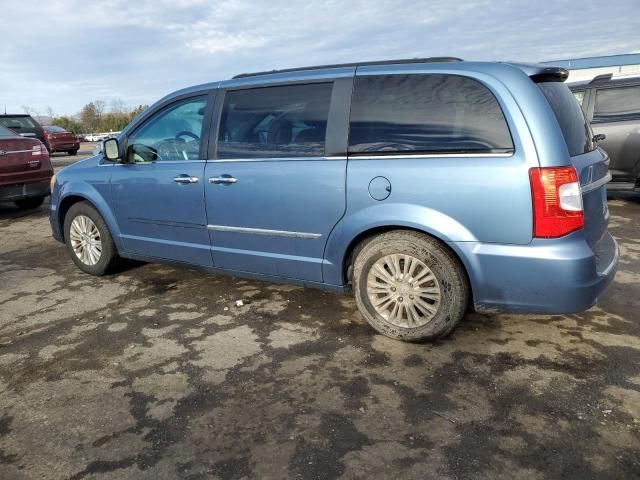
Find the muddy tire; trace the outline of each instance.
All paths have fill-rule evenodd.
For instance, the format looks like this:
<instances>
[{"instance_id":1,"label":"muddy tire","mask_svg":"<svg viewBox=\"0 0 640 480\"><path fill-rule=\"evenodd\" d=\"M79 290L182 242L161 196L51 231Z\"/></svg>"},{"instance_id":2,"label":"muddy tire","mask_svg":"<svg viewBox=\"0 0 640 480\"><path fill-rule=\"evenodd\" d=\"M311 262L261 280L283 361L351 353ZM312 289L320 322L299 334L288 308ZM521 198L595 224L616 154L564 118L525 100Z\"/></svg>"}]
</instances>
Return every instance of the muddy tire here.
<instances>
[{"instance_id":1,"label":"muddy tire","mask_svg":"<svg viewBox=\"0 0 640 480\"><path fill-rule=\"evenodd\" d=\"M391 338L409 341L420 341L441 338L449 334L462 319L468 307L469 289L464 269L452 252L436 239L418 232L397 230L379 235L367 241L357 252L353 269L353 285L356 304L361 313L374 329Z\"/></svg>"},{"instance_id":2,"label":"muddy tire","mask_svg":"<svg viewBox=\"0 0 640 480\"><path fill-rule=\"evenodd\" d=\"M71 206L64 219L64 236L67 249L71 258L79 269L92 275L101 276L108 272L118 259L117 251L108 228L103 218L93 206L87 202L79 202Z\"/></svg>"}]
</instances>

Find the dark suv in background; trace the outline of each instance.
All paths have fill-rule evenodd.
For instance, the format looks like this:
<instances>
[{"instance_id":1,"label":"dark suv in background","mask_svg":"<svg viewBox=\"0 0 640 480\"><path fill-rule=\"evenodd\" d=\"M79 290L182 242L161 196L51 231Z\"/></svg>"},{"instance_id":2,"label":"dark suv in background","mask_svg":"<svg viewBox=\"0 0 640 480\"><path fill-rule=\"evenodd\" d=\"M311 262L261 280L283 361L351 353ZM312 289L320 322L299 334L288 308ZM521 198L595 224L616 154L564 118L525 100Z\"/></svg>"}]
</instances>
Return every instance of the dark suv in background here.
<instances>
[{"instance_id":1,"label":"dark suv in background","mask_svg":"<svg viewBox=\"0 0 640 480\"><path fill-rule=\"evenodd\" d=\"M45 133L41 125L28 114L5 114L0 116L0 125L13 131L20 136L25 137L36 138L46 145Z\"/></svg>"},{"instance_id":2,"label":"dark suv in background","mask_svg":"<svg viewBox=\"0 0 640 480\"><path fill-rule=\"evenodd\" d=\"M592 81L575 83L569 85L574 95L582 107L588 119L591 123L596 139L600 134L605 136L598 140L598 145L604 149L609 155L611 160L610 169L613 179L609 188L619 188L640 190L640 76L618 76L610 74L596 76Z\"/></svg>"}]
</instances>

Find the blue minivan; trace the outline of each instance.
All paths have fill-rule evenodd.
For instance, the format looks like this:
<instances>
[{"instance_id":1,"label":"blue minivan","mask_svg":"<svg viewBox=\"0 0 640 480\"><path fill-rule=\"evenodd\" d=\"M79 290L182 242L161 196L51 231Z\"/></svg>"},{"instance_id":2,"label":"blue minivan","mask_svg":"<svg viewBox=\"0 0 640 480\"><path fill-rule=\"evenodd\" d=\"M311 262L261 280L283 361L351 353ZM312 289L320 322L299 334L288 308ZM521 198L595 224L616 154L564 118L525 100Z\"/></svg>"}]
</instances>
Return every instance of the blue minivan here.
<instances>
[{"instance_id":1,"label":"blue minivan","mask_svg":"<svg viewBox=\"0 0 640 480\"><path fill-rule=\"evenodd\" d=\"M192 87L168 95L135 119L116 139L105 140L101 154L63 169L52 182L50 220L54 238L65 243L72 260L84 272L103 276L118 258L172 263L250 278L288 282L342 292L352 291L360 312L375 329L389 337L414 341L444 337L458 324L469 307L481 312L566 313L586 310L598 300L615 275L619 248L607 229L606 183L610 180L608 155L595 145L589 124L564 81L568 74L563 68L507 63L465 62L453 57L312 67L241 75L230 80Z\"/></svg>"}]
</instances>

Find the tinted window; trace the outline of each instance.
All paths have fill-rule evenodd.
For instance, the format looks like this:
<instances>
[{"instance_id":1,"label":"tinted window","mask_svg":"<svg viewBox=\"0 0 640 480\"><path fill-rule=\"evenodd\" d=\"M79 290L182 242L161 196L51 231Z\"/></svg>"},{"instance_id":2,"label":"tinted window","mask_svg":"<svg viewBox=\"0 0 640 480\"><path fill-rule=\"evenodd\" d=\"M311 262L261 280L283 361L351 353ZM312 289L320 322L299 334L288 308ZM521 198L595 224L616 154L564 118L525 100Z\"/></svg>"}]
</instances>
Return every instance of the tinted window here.
<instances>
[{"instance_id":1,"label":"tinted window","mask_svg":"<svg viewBox=\"0 0 640 480\"><path fill-rule=\"evenodd\" d=\"M200 158L200 144L206 104L206 97L197 97L172 105L146 122L128 138L128 156L130 162L163 161L196 160Z\"/></svg>"},{"instance_id":2,"label":"tinted window","mask_svg":"<svg viewBox=\"0 0 640 480\"><path fill-rule=\"evenodd\" d=\"M593 150L592 134L581 107L576 101L574 96L566 85L560 82L542 82L537 84L549 103L561 128L570 156L579 155Z\"/></svg>"},{"instance_id":3,"label":"tinted window","mask_svg":"<svg viewBox=\"0 0 640 480\"><path fill-rule=\"evenodd\" d=\"M37 124L31 117L25 116L27 117L10 117L0 118L0 125L4 126L11 129L30 129L37 128Z\"/></svg>"},{"instance_id":4,"label":"tinted window","mask_svg":"<svg viewBox=\"0 0 640 480\"><path fill-rule=\"evenodd\" d=\"M356 78L351 114L349 149L351 153L389 152L474 153L488 152L495 153L513 151L513 143L502 111L493 94L476 80L460 76L434 74L430 75L402 75L362 76Z\"/></svg>"},{"instance_id":5,"label":"tinted window","mask_svg":"<svg viewBox=\"0 0 640 480\"><path fill-rule=\"evenodd\" d=\"M625 87L605 89L599 89L596 94L593 122L613 122L636 119L640 119L640 86L634 86L632 87Z\"/></svg>"},{"instance_id":6,"label":"tinted window","mask_svg":"<svg viewBox=\"0 0 640 480\"><path fill-rule=\"evenodd\" d=\"M324 155L326 130L332 86L331 82L321 84L293 85L259 88L226 92L219 134L217 156L221 158L301 157Z\"/></svg>"}]
</instances>

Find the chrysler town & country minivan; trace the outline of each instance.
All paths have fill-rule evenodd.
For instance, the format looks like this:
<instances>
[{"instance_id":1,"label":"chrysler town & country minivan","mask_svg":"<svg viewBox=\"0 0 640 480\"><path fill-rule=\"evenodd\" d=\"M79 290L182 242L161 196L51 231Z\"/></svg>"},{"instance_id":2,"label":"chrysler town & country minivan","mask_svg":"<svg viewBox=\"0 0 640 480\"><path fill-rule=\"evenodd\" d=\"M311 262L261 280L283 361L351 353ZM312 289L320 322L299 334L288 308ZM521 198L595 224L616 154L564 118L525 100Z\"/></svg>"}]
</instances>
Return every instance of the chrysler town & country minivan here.
<instances>
[{"instance_id":1,"label":"chrysler town & country minivan","mask_svg":"<svg viewBox=\"0 0 640 480\"><path fill-rule=\"evenodd\" d=\"M607 230L606 184L610 178L607 154L596 146L583 112L564 83L568 71L556 67L460 61L454 57L313 67L242 75L226 81L191 87L168 95L135 119L116 139L106 140L101 154L64 169L54 180L49 213L54 237L65 244L72 259L82 271L102 276L118 257L178 264L255 279L282 281L342 292L353 291L359 311L377 331L397 339L416 340L439 338L452 331L470 307L483 312L575 313L594 305L614 276L618 257L617 244Z\"/></svg>"}]
</instances>

